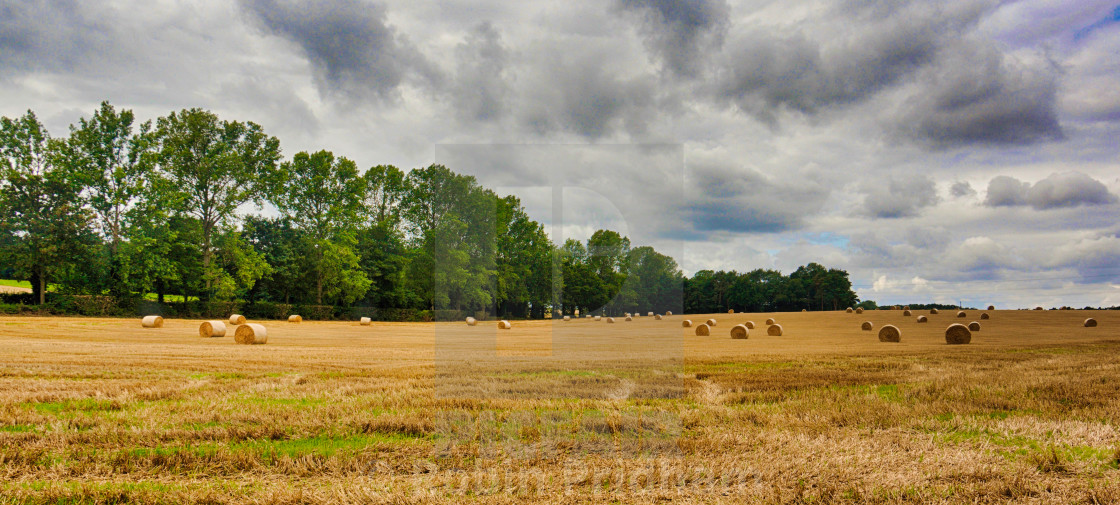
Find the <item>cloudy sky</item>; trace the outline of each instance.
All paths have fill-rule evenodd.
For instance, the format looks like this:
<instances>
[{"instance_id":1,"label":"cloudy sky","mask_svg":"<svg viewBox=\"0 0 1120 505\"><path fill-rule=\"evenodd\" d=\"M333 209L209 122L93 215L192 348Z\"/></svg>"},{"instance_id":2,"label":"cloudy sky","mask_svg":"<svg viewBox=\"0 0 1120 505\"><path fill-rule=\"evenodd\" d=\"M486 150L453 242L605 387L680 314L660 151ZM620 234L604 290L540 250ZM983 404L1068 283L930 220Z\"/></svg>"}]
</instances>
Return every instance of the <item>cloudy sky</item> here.
<instances>
[{"instance_id":1,"label":"cloudy sky","mask_svg":"<svg viewBox=\"0 0 1120 505\"><path fill-rule=\"evenodd\" d=\"M575 0L535 3L487 0L413 1L321 0L161 1L0 0L0 115L13 116L33 108L57 136L104 99L151 119L183 107L207 107L226 119L254 120L280 138L286 154L326 148L368 166L387 162L407 169L439 161L503 192L515 193L556 238L584 238L598 226L609 226L677 257L688 274L700 269L794 268L811 260L850 271L860 297L886 303L935 301L1005 307L1120 304L1120 6L1096 1L873 1Z\"/></svg>"}]
</instances>

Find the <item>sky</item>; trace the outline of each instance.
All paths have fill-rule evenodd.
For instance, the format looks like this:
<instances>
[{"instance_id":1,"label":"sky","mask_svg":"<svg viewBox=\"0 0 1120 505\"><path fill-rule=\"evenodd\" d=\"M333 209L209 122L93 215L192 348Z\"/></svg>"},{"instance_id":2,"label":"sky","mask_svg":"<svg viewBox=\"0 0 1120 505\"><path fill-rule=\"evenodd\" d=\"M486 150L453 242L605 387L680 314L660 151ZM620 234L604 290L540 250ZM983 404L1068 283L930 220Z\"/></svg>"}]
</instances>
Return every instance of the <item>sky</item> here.
<instances>
[{"instance_id":1,"label":"sky","mask_svg":"<svg viewBox=\"0 0 1120 505\"><path fill-rule=\"evenodd\" d=\"M505 194L515 194L555 240L585 237L606 226L676 258L687 275L702 269L790 271L811 261L849 271L858 296L885 304L935 302L1004 307L1120 306L1120 5L1094 1L877 1L571 0L560 2L453 0L438 2L339 0L140 1L0 0L0 115L12 117L33 109L56 137L105 99L148 120L182 108L205 107L225 119L252 120L280 139L286 155L327 148L366 167L385 163L408 169L439 162Z\"/></svg>"}]
</instances>

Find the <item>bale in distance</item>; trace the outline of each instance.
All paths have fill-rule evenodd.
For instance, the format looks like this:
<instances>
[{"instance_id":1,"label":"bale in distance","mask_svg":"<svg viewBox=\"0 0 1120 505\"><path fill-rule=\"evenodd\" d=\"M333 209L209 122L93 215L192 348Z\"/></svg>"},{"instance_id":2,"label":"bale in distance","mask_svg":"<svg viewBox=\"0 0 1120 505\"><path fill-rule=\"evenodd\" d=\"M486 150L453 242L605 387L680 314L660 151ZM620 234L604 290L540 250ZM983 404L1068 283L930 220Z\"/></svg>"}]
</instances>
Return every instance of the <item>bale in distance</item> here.
<instances>
[{"instance_id":1,"label":"bale in distance","mask_svg":"<svg viewBox=\"0 0 1120 505\"><path fill-rule=\"evenodd\" d=\"M226 337L226 327L224 321L205 321L200 325L199 332L200 337L205 338Z\"/></svg>"},{"instance_id":2,"label":"bale in distance","mask_svg":"<svg viewBox=\"0 0 1120 505\"><path fill-rule=\"evenodd\" d=\"M234 338L236 343L246 345L259 345L267 343L267 331L263 325L253 323L239 325L235 332Z\"/></svg>"},{"instance_id":3,"label":"bale in distance","mask_svg":"<svg viewBox=\"0 0 1120 505\"><path fill-rule=\"evenodd\" d=\"M735 313L734 309L729 309L727 313L729 314L733 314Z\"/></svg>"},{"instance_id":4,"label":"bale in distance","mask_svg":"<svg viewBox=\"0 0 1120 505\"><path fill-rule=\"evenodd\" d=\"M692 326L692 321L687 319L682 321L682 327L687 328Z\"/></svg>"},{"instance_id":5,"label":"bale in distance","mask_svg":"<svg viewBox=\"0 0 1120 505\"><path fill-rule=\"evenodd\" d=\"M939 313L938 309L934 308L932 309L930 309L929 313L932 315L936 315Z\"/></svg>"},{"instance_id":6,"label":"bale in distance","mask_svg":"<svg viewBox=\"0 0 1120 505\"><path fill-rule=\"evenodd\" d=\"M473 317L467 316L469 317L466 317L465 321L468 326L476 326L477 324L477 320Z\"/></svg>"},{"instance_id":7,"label":"bale in distance","mask_svg":"<svg viewBox=\"0 0 1120 505\"><path fill-rule=\"evenodd\" d=\"M907 309L903 311L903 315L908 317L911 316L912 316L912 314L911 310Z\"/></svg>"},{"instance_id":8,"label":"bale in distance","mask_svg":"<svg viewBox=\"0 0 1120 505\"><path fill-rule=\"evenodd\" d=\"M666 311L665 315L667 316L671 316L673 315L672 311Z\"/></svg>"},{"instance_id":9,"label":"bale in distance","mask_svg":"<svg viewBox=\"0 0 1120 505\"><path fill-rule=\"evenodd\" d=\"M981 326L979 322L974 321L969 323L967 327L971 331L979 331L981 330Z\"/></svg>"},{"instance_id":10,"label":"bale in distance","mask_svg":"<svg viewBox=\"0 0 1120 505\"><path fill-rule=\"evenodd\" d=\"M717 323L715 319L708 319L705 324L712 327L716 326L716 322Z\"/></svg>"},{"instance_id":11,"label":"bale in distance","mask_svg":"<svg viewBox=\"0 0 1120 505\"><path fill-rule=\"evenodd\" d=\"M995 310L995 309L994 305L989 305L987 308L987 310L991 311Z\"/></svg>"},{"instance_id":12,"label":"bale in distance","mask_svg":"<svg viewBox=\"0 0 1120 505\"><path fill-rule=\"evenodd\" d=\"M754 329L755 327L755 323L752 322L754 321L747 321L743 324L749 329Z\"/></svg>"},{"instance_id":13,"label":"bale in distance","mask_svg":"<svg viewBox=\"0 0 1120 505\"><path fill-rule=\"evenodd\" d=\"M288 319L289 324L290 323L301 323L303 318L299 315L290 315Z\"/></svg>"},{"instance_id":14,"label":"bale in distance","mask_svg":"<svg viewBox=\"0 0 1120 505\"><path fill-rule=\"evenodd\" d=\"M633 320L631 316L626 316L625 319L625 321L629 322Z\"/></svg>"},{"instance_id":15,"label":"bale in distance","mask_svg":"<svg viewBox=\"0 0 1120 505\"><path fill-rule=\"evenodd\" d=\"M855 310L855 313L858 314L862 314L864 311L865 310L861 307L857 307Z\"/></svg>"},{"instance_id":16,"label":"bale in distance","mask_svg":"<svg viewBox=\"0 0 1120 505\"><path fill-rule=\"evenodd\" d=\"M654 317L655 315L655 313L651 311L649 311L648 313L647 311L647 316L650 317Z\"/></svg>"},{"instance_id":17,"label":"bale in distance","mask_svg":"<svg viewBox=\"0 0 1120 505\"><path fill-rule=\"evenodd\" d=\"M848 307L845 312L848 313L853 313L854 311L852 307Z\"/></svg>"},{"instance_id":18,"label":"bale in distance","mask_svg":"<svg viewBox=\"0 0 1120 505\"><path fill-rule=\"evenodd\" d=\"M957 318L963 318L967 317L967 316L966 312L962 311L958 311L956 315Z\"/></svg>"},{"instance_id":19,"label":"bale in distance","mask_svg":"<svg viewBox=\"0 0 1120 505\"><path fill-rule=\"evenodd\" d=\"M971 331L963 324L956 323L951 325L946 329L945 334L946 343L952 345L969 344L972 337Z\"/></svg>"},{"instance_id":20,"label":"bale in distance","mask_svg":"<svg viewBox=\"0 0 1120 505\"><path fill-rule=\"evenodd\" d=\"M157 315L151 315L142 317L142 327L147 328L162 328L164 324L164 321L162 317Z\"/></svg>"},{"instance_id":21,"label":"bale in distance","mask_svg":"<svg viewBox=\"0 0 1120 505\"><path fill-rule=\"evenodd\" d=\"M778 324L773 324L768 327L767 332L768 336L782 336L783 332L782 326Z\"/></svg>"},{"instance_id":22,"label":"bale in distance","mask_svg":"<svg viewBox=\"0 0 1120 505\"><path fill-rule=\"evenodd\" d=\"M990 318L989 314L985 312L980 315L980 319L984 320L988 320Z\"/></svg>"},{"instance_id":23,"label":"bale in distance","mask_svg":"<svg viewBox=\"0 0 1120 505\"><path fill-rule=\"evenodd\" d=\"M731 328L730 334L732 339L749 339L749 332L748 328L744 325L740 324L735 326Z\"/></svg>"},{"instance_id":24,"label":"bale in distance","mask_svg":"<svg viewBox=\"0 0 1120 505\"><path fill-rule=\"evenodd\" d=\"M861 330L864 331L872 331L873 329L873 325L870 321L866 321L861 324Z\"/></svg>"},{"instance_id":25,"label":"bale in distance","mask_svg":"<svg viewBox=\"0 0 1120 505\"><path fill-rule=\"evenodd\" d=\"M802 309L801 312L807 312L807 309Z\"/></svg>"},{"instance_id":26,"label":"bale in distance","mask_svg":"<svg viewBox=\"0 0 1120 505\"><path fill-rule=\"evenodd\" d=\"M696 327L695 332L695 336L710 336L710 329L709 325L705 324L701 324Z\"/></svg>"},{"instance_id":27,"label":"bale in distance","mask_svg":"<svg viewBox=\"0 0 1120 505\"><path fill-rule=\"evenodd\" d=\"M571 321L571 316L567 315L563 316L563 321Z\"/></svg>"},{"instance_id":28,"label":"bale in distance","mask_svg":"<svg viewBox=\"0 0 1120 505\"><path fill-rule=\"evenodd\" d=\"M371 318L367 317L361 317L359 323L360 321L360 325L365 326L370 326L372 322Z\"/></svg>"},{"instance_id":29,"label":"bale in distance","mask_svg":"<svg viewBox=\"0 0 1120 505\"><path fill-rule=\"evenodd\" d=\"M1087 318L1083 323L1083 327L1097 327L1098 323L1094 318Z\"/></svg>"},{"instance_id":30,"label":"bale in distance","mask_svg":"<svg viewBox=\"0 0 1120 505\"><path fill-rule=\"evenodd\" d=\"M924 323L928 322L928 318L926 316L922 315L921 315L917 317L916 322L919 323Z\"/></svg>"},{"instance_id":31,"label":"bale in distance","mask_svg":"<svg viewBox=\"0 0 1120 505\"><path fill-rule=\"evenodd\" d=\"M1044 308L1040 306L1038 306L1033 310L1040 311L1044 310Z\"/></svg>"},{"instance_id":32,"label":"bale in distance","mask_svg":"<svg viewBox=\"0 0 1120 505\"><path fill-rule=\"evenodd\" d=\"M883 325L878 332L878 338L880 342L896 343L900 342L901 333L899 329L892 325Z\"/></svg>"},{"instance_id":33,"label":"bale in distance","mask_svg":"<svg viewBox=\"0 0 1120 505\"><path fill-rule=\"evenodd\" d=\"M659 315L654 315L655 320L662 320L662 316L658 314Z\"/></svg>"},{"instance_id":34,"label":"bale in distance","mask_svg":"<svg viewBox=\"0 0 1120 505\"><path fill-rule=\"evenodd\" d=\"M765 322L766 325L772 325L776 323L776 321L772 318L768 318Z\"/></svg>"},{"instance_id":35,"label":"bale in distance","mask_svg":"<svg viewBox=\"0 0 1120 505\"><path fill-rule=\"evenodd\" d=\"M500 320L497 324L497 328L500 329L510 330L512 327L511 323L507 320Z\"/></svg>"},{"instance_id":36,"label":"bale in distance","mask_svg":"<svg viewBox=\"0 0 1120 505\"><path fill-rule=\"evenodd\" d=\"M627 317L631 317L631 313L625 313L624 316Z\"/></svg>"},{"instance_id":37,"label":"bale in distance","mask_svg":"<svg viewBox=\"0 0 1120 505\"><path fill-rule=\"evenodd\" d=\"M246 323L246 319L245 316L238 314L234 314L229 317L229 324L234 325L241 325Z\"/></svg>"},{"instance_id":38,"label":"bale in distance","mask_svg":"<svg viewBox=\"0 0 1120 505\"><path fill-rule=\"evenodd\" d=\"M911 310L910 306L905 306L904 305L903 310Z\"/></svg>"},{"instance_id":39,"label":"bale in distance","mask_svg":"<svg viewBox=\"0 0 1120 505\"><path fill-rule=\"evenodd\" d=\"M605 322L611 324L615 323L615 321L613 317L609 317L607 318L606 318Z\"/></svg>"},{"instance_id":40,"label":"bale in distance","mask_svg":"<svg viewBox=\"0 0 1120 505\"><path fill-rule=\"evenodd\" d=\"M602 316L595 316L594 319L596 321L600 321L602 320Z\"/></svg>"}]
</instances>

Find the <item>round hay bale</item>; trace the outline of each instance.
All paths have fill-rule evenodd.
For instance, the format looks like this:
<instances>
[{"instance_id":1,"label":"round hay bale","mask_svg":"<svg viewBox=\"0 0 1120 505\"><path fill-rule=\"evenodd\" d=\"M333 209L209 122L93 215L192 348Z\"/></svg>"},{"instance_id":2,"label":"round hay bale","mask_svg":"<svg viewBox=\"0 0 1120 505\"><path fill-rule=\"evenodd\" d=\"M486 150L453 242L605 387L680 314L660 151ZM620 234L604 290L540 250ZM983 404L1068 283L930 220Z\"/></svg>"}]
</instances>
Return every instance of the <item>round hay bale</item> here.
<instances>
[{"instance_id":1,"label":"round hay bale","mask_svg":"<svg viewBox=\"0 0 1120 505\"><path fill-rule=\"evenodd\" d=\"M571 316L566 315L564 316L563 317L563 321L571 321Z\"/></svg>"},{"instance_id":2,"label":"round hay bale","mask_svg":"<svg viewBox=\"0 0 1120 505\"><path fill-rule=\"evenodd\" d=\"M862 314L864 311L865 310L861 307L857 307L855 311L856 314Z\"/></svg>"},{"instance_id":3,"label":"round hay bale","mask_svg":"<svg viewBox=\"0 0 1120 505\"><path fill-rule=\"evenodd\" d=\"M662 316L658 314L659 315L654 315L655 320L662 320Z\"/></svg>"},{"instance_id":4,"label":"round hay bale","mask_svg":"<svg viewBox=\"0 0 1120 505\"><path fill-rule=\"evenodd\" d=\"M1097 322L1094 318L1087 318L1083 323L1083 327L1097 327L1098 323Z\"/></svg>"},{"instance_id":5,"label":"round hay bale","mask_svg":"<svg viewBox=\"0 0 1120 505\"><path fill-rule=\"evenodd\" d=\"M966 312L962 311L958 311L956 314L956 317L959 318L963 318L967 317L967 316Z\"/></svg>"},{"instance_id":6,"label":"round hay bale","mask_svg":"<svg viewBox=\"0 0 1120 505\"><path fill-rule=\"evenodd\" d=\"M740 324L735 326L731 328L730 334L732 339L749 339L749 332L748 328L744 325Z\"/></svg>"},{"instance_id":7,"label":"round hay bale","mask_svg":"<svg viewBox=\"0 0 1120 505\"><path fill-rule=\"evenodd\" d=\"M596 321L600 321L602 320L602 316L595 316L594 319Z\"/></svg>"},{"instance_id":8,"label":"round hay bale","mask_svg":"<svg viewBox=\"0 0 1120 505\"><path fill-rule=\"evenodd\" d=\"M682 327L683 327L687 328L692 326L692 321L687 319L682 321Z\"/></svg>"},{"instance_id":9,"label":"round hay bale","mask_svg":"<svg viewBox=\"0 0 1120 505\"><path fill-rule=\"evenodd\" d=\"M782 326L778 324L771 324L767 330L767 334L771 336L782 336L783 332Z\"/></svg>"},{"instance_id":10,"label":"round hay bale","mask_svg":"<svg viewBox=\"0 0 1120 505\"><path fill-rule=\"evenodd\" d=\"M625 321L629 322L633 320L631 316L627 316L626 318L625 316Z\"/></svg>"},{"instance_id":11,"label":"round hay bale","mask_svg":"<svg viewBox=\"0 0 1120 505\"><path fill-rule=\"evenodd\" d=\"M609 317L607 318L606 318L605 322L611 324L615 323L615 321L613 317Z\"/></svg>"},{"instance_id":12,"label":"round hay bale","mask_svg":"<svg viewBox=\"0 0 1120 505\"><path fill-rule=\"evenodd\" d=\"M932 309L930 309L929 313L932 315L936 315L939 313L938 309L934 308Z\"/></svg>"},{"instance_id":13,"label":"round hay bale","mask_svg":"<svg viewBox=\"0 0 1120 505\"><path fill-rule=\"evenodd\" d=\"M907 309L903 311L903 315L908 317L911 316L912 316L912 314L911 310Z\"/></svg>"},{"instance_id":14,"label":"round hay bale","mask_svg":"<svg viewBox=\"0 0 1120 505\"><path fill-rule=\"evenodd\" d=\"M861 330L864 331L872 331L873 329L873 325L870 321L866 321L861 324Z\"/></svg>"},{"instance_id":15,"label":"round hay bale","mask_svg":"<svg viewBox=\"0 0 1120 505\"><path fill-rule=\"evenodd\" d=\"M671 316L673 315L672 311L666 311L665 315L667 316Z\"/></svg>"},{"instance_id":16,"label":"round hay bale","mask_svg":"<svg viewBox=\"0 0 1120 505\"><path fill-rule=\"evenodd\" d=\"M847 313L853 313L854 311L852 307L848 307L845 311Z\"/></svg>"},{"instance_id":17,"label":"round hay bale","mask_svg":"<svg viewBox=\"0 0 1120 505\"><path fill-rule=\"evenodd\" d=\"M974 321L969 323L967 327L971 331L979 331L981 330L981 326L979 322Z\"/></svg>"},{"instance_id":18,"label":"round hay bale","mask_svg":"<svg viewBox=\"0 0 1120 505\"><path fill-rule=\"evenodd\" d=\"M647 313L647 317L653 317L655 316L654 312L650 311L648 312Z\"/></svg>"},{"instance_id":19,"label":"round hay bale","mask_svg":"<svg viewBox=\"0 0 1120 505\"><path fill-rule=\"evenodd\" d=\"M303 318L299 315L290 315L288 319L288 322L293 323L301 323Z\"/></svg>"},{"instance_id":20,"label":"round hay bale","mask_svg":"<svg viewBox=\"0 0 1120 505\"><path fill-rule=\"evenodd\" d=\"M476 326L478 321L473 317L467 316L469 317L466 317L465 321L468 326Z\"/></svg>"},{"instance_id":21,"label":"round hay bale","mask_svg":"<svg viewBox=\"0 0 1120 505\"><path fill-rule=\"evenodd\" d=\"M715 319L708 319L705 324L706 324L713 327L716 326L717 323Z\"/></svg>"},{"instance_id":22,"label":"round hay bale","mask_svg":"<svg viewBox=\"0 0 1120 505\"><path fill-rule=\"evenodd\" d=\"M987 308L987 310L991 311L995 310L995 309L994 305L989 305Z\"/></svg>"},{"instance_id":23,"label":"round hay bale","mask_svg":"<svg viewBox=\"0 0 1120 505\"><path fill-rule=\"evenodd\" d=\"M508 330L512 328L512 324L507 320L501 320L497 322L497 328L499 329L503 329Z\"/></svg>"},{"instance_id":24,"label":"round hay bale","mask_svg":"<svg viewBox=\"0 0 1120 505\"><path fill-rule=\"evenodd\" d=\"M945 339L947 344L955 345L966 344L970 343L972 336L971 331L964 324L955 323L948 327L945 332Z\"/></svg>"},{"instance_id":25,"label":"round hay bale","mask_svg":"<svg viewBox=\"0 0 1120 505\"><path fill-rule=\"evenodd\" d=\"M734 309L729 309L727 313L729 314L733 314L735 313Z\"/></svg>"},{"instance_id":26,"label":"round hay bale","mask_svg":"<svg viewBox=\"0 0 1120 505\"><path fill-rule=\"evenodd\" d=\"M807 309L802 309L801 312L807 312Z\"/></svg>"},{"instance_id":27,"label":"round hay bale","mask_svg":"<svg viewBox=\"0 0 1120 505\"><path fill-rule=\"evenodd\" d=\"M768 325L772 325L776 323L776 322L773 318L769 318L765 320L765 324Z\"/></svg>"},{"instance_id":28,"label":"round hay bale","mask_svg":"<svg viewBox=\"0 0 1120 505\"><path fill-rule=\"evenodd\" d=\"M367 317L361 317L359 323L360 321L360 325L365 326L369 326L373 323L372 322L371 318Z\"/></svg>"},{"instance_id":29,"label":"round hay bale","mask_svg":"<svg viewBox=\"0 0 1120 505\"><path fill-rule=\"evenodd\" d=\"M242 325L246 323L246 319L244 315L234 314L229 317L229 324L234 325Z\"/></svg>"},{"instance_id":30,"label":"round hay bale","mask_svg":"<svg viewBox=\"0 0 1120 505\"><path fill-rule=\"evenodd\" d=\"M1040 306L1037 307L1033 310L1040 311L1044 310L1044 308Z\"/></svg>"},{"instance_id":31,"label":"round hay bale","mask_svg":"<svg viewBox=\"0 0 1120 505\"><path fill-rule=\"evenodd\" d=\"M164 324L164 321L162 317L157 315L151 315L142 317L142 328L162 328Z\"/></svg>"},{"instance_id":32,"label":"round hay bale","mask_svg":"<svg viewBox=\"0 0 1120 505\"><path fill-rule=\"evenodd\" d=\"M624 316L627 317L631 317L631 313L625 313Z\"/></svg>"},{"instance_id":33,"label":"round hay bale","mask_svg":"<svg viewBox=\"0 0 1120 505\"><path fill-rule=\"evenodd\" d=\"M928 318L926 316L922 315L921 315L917 317L916 322L919 323L924 323L928 322Z\"/></svg>"},{"instance_id":34,"label":"round hay bale","mask_svg":"<svg viewBox=\"0 0 1120 505\"><path fill-rule=\"evenodd\" d=\"M910 310L912 309L908 306L904 306L903 309L904 310Z\"/></svg>"},{"instance_id":35,"label":"round hay bale","mask_svg":"<svg viewBox=\"0 0 1120 505\"><path fill-rule=\"evenodd\" d=\"M747 321L743 324L749 329L755 329L755 323L752 322L754 321Z\"/></svg>"},{"instance_id":36,"label":"round hay bale","mask_svg":"<svg viewBox=\"0 0 1120 505\"><path fill-rule=\"evenodd\" d=\"M263 325L253 323L239 325L235 332L234 338L236 343L246 345L259 345L267 343L267 331Z\"/></svg>"},{"instance_id":37,"label":"round hay bale","mask_svg":"<svg viewBox=\"0 0 1120 505\"><path fill-rule=\"evenodd\" d=\"M226 327L224 321L205 321L200 325L199 332L200 337L205 338L226 337Z\"/></svg>"},{"instance_id":38,"label":"round hay bale","mask_svg":"<svg viewBox=\"0 0 1120 505\"><path fill-rule=\"evenodd\" d=\"M987 320L990 318L989 314L985 312L980 315L980 319L983 320Z\"/></svg>"},{"instance_id":39,"label":"round hay bale","mask_svg":"<svg viewBox=\"0 0 1120 505\"><path fill-rule=\"evenodd\" d=\"M878 338L880 342L896 343L900 342L901 333L899 329L892 325L883 325L878 332Z\"/></svg>"},{"instance_id":40,"label":"round hay bale","mask_svg":"<svg viewBox=\"0 0 1120 505\"><path fill-rule=\"evenodd\" d=\"M701 324L696 326L695 333L696 336L710 336L710 329L709 325L705 324Z\"/></svg>"}]
</instances>

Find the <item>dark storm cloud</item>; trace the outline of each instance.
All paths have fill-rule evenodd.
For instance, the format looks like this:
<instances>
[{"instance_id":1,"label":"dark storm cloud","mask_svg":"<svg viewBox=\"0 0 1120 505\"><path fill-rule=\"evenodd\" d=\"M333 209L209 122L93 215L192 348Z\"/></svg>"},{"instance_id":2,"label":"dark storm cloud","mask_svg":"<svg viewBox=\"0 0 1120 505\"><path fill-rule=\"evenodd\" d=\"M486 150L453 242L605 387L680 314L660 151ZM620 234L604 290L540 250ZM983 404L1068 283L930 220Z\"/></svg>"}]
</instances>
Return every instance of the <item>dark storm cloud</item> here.
<instances>
[{"instance_id":1,"label":"dark storm cloud","mask_svg":"<svg viewBox=\"0 0 1120 505\"><path fill-rule=\"evenodd\" d=\"M936 204L938 200L935 181L928 176L918 175L914 176L890 176L865 187L864 210L869 216L879 218L892 218L916 216L922 208Z\"/></svg>"},{"instance_id":2,"label":"dark storm cloud","mask_svg":"<svg viewBox=\"0 0 1120 505\"><path fill-rule=\"evenodd\" d=\"M456 48L457 65L456 80L452 99L460 119L466 121L493 121L500 118L509 107L508 100L511 90L505 78L505 72L509 62L508 52L502 43L500 33L489 23L483 23L470 32L465 41Z\"/></svg>"},{"instance_id":3,"label":"dark storm cloud","mask_svg":"<svg viewBox=\"0 0 1120 505\"><path fill-rule=\"evenodd\" d=\"M958 198L962 197L975 195L976 191L967 181L957 181L950 188L950 194L954 197Z\"/></svg>"},{"instance_id":4,"label":"dark storm cloud","mask_svg":"<svg viewBox=\"0 0 1120 505\"><path fill-rule=\"evenodd\" d=\"M804 225L805 219L819 213L829 194L829 188L809 181L787 180L773 180L753 170L743 170L712 166L690 167L691 175L690 187L705 188L703 196L688 203L683 210L685 218L692 230L699 232L721 231L735 233L773 233L799 229Z\"/></svg>"},{"instance_id":5,"label":"dark storm cloud","mask_svg":"<svg viewBox=\"0 0 1120 505\"><path fill-rule=\"evenodd\" d=\"M322 92L340 92L353 96L376 96L387 99L396 96L399 86L410 79L416 79L422 84L435 84L442 79L438 70L386 21L386 12L383 6L359 0L338 0L330 2L320 2L309 0L242 0L241 5L269 31L296 43L306 54L316 72L317 84Z\"/></svg>"},{"instance_id":6,"label":"dark storm cloud","mask_svg":"<svg viewBox=\"0 0 1120 505\"><path fill-rule=\"evenodd\" d=\"M693 76L700 71L707 53L720 47L728 25L728 4L722 0L617 0L624 10L641 15L641 30L647 45L660 61L664 68L679 76Z\"/></svg>"},{"instance_id":7,"label":"dark storm cloud","mask_svg":"<svg viewBox=\"0 0 1120 505\"><path fill-rule=\"evenodd\" d=\"M13 71L43 70L58 71L70 70L86 61L87 57L107 51L113 40L113 33L104 23L86 17L81 4L75 0L0 0L0 67L5 68L0 73L0 78L9 77Z\"/></svg>"},{"instance_id":8,"label":"dark storm cloud","mask_svg":"<svg viewBox=\"0 0 1120 505\"><path fill-rule=\"evenodd\" d=\"M714 87L717 99L734 104L744 111L771 122L776 112L782 108L809 114L824 108L861 102L881 90L895 85L902 79L933 60L947 35L972 22L976 14L972 12L946 12L914 3L879 9L851 7L854 13L836 9L833 29L841 32L836 39L815 40L812 29L774 29L750 26L737 30L727 45Z\"/></svg>"},{"instance_id":9,"label":"dark storm cloud","mask_svg":"<svg viewBox=\"0 0 1120 505\"><path fill-rule=\"evenodd\" d=\"M1056 65L1048 61L1025 62L1008 56L986 43L963 41L946 51L933 68L922 76L920 89L903 105L899 126L915 137L939 146L978 144L1026 144L1063 138L1056 107L1059 71Z\"/></svg>"},{"instance_id":10,"label":"dark storm cloud","mask_svg":"<svg viewBox=\"0 0 1120 505\"><path fill-rule=\"evenodd\" d=\"M549 63L535 66L523 82L524 100L520 105L519 116L524 125L542 135L558 132L571 132L590 139L597 139L608 136L618 129L628 130L632 135L643 132L655 112L655 88L648 78L618 76L609 65L609 60L594 51L574 52L547 51L536 58Z\"/></svg>"},{"instance_id":11,"label":"dark storm cloud","mask_svg":"<svg viewBox=\"0 0 1120 505\"><path fill-rule=\"evenodd\" d=\"M1105 185L1083 173L1075 172L1055 173L1033 185L1008 176L997 176L990 181L985 204L992 207L1007 206L1023 206L1028 205L1039 210L1073 207L1085 205L1103 205L1118 202L1117 196L1111 193Z\"/></svg>"}]
</instances>

